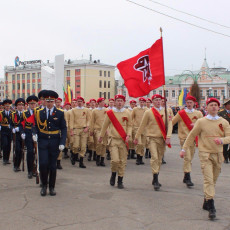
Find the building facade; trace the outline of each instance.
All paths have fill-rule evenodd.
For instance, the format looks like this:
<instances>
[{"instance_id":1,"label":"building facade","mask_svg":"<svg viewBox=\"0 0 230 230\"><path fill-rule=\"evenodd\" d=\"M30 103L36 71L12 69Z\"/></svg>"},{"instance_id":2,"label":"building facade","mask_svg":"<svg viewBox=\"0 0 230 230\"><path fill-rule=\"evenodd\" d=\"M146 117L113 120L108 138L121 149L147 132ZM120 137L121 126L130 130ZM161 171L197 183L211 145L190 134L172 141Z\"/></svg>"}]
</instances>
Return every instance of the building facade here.
<instances>
[{"instance_id":1,"label":"building facade","mask_svg":"<svg viewBox=\"0 0 230 230\"><path fill-rule=\"evenodd\" d=\"M0 101L3 101L4 99L4 86L5 88L4 84L5 86L4 81L2 78L0 81Z\"/></svg>"},{"instance_id":2,"label":"building facade","mask_svg":"<svg viewBox=\"0 0 230 230\"><path fill-rule=\"evenodd\" d=\"M69 85L73 93L73 98L80 96L84 97L86 101L92 98L104 97L107 101L114 96L115 92L115 66L104 64L99 61L101 60L93 60L91 55L89 60L70 60L65 61L64 68L64 88L67 92L67 86ZM48 61L45 63L40 60L36 60L34 61L22 62L15 66L5 66L4 70L5 72L5 77L4 81L5 85L5 94L6 98L10 98L14 101L20 97L26 98L30 95L33 94L37 95L42 88L41 73L41 67L45 65L53 68L54 64ZM59 96L63 97L64 93Z\"/></svg>"}]
</instances>

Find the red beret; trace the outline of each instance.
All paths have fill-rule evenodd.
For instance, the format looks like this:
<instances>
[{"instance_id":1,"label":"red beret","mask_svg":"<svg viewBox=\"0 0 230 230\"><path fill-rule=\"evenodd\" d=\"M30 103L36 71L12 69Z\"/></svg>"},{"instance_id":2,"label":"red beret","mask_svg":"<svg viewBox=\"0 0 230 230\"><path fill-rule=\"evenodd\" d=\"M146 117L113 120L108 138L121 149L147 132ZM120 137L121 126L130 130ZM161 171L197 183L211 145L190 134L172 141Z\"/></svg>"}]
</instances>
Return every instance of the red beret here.
<instances>
[{"instance_id":1,"label":"red beret","mask_svg":"<svg viewBox=\"0 0 230 230\"><path fill-rule=\"evenodd\" d=\"M96 102L96 99L90 99L89 103L90 102L91 104L92 101Z\"/></svg>"},{"instance_id":2,"label":"red beret","mask_svg":"<svg viewBox=\"0 0 230 230\"><path fill-rule=\"evenodd\" d=\"M110 98L109 101L114 101L114 99L112 98Z\"/></svg>"},{"instance_id":3,"label":"red beret","mask_svg":"<svg viewBox=\"0 0 230 230\"><path fill-rule=\"evenodd\" d=\"M139 101L143 101L146 102L146 99L144 97L140 97L139 100Z\"/></svg>"},{"instance_id":4,"label":"red beret","mask_svg":"<svg viewBox=\"0 0 230 230\"><path fill-rule=\"evenodd\" d=\"M79 96L77 96L76 101L81 100L84 102L85 102L83 97Z\"/></svg>"},{"instance_id":5,"label":"red beret","mask_svg":"<svg viewBox=\"0 0 230 230\"><path fill-rule=\"evenodd\" d=\"M107 108L108 108L108 105L104 104L104 107Z\"/></svg>"},{"instance_id":6,"label":"red beret","mask_svg":"<svg viewBox=\"0 0 230 230\"><path fill-rule=\"evenodd\" d=\"M56 100L60 100L62 103L62 99L61 98L57 98Z\"/></svg>"},{"instance_id":7,"label":"red beret","mask_svg":"<svg viewBox=\"0 0 230 230\"><path fill-rule=\"evenodd\" d=\"M70 106L72 105L68 102L66 102L65 101L64 106L69 105Z\"/></svg>"},{"instance_id":8,"label":"red beret","mask_svg":"<svg viewBox=\"0 0 230 230\"><path fill-rule=\"evenodd\" d=\"M89 105L90 103L91 102L86 102L86 105Z\"/></svg>"},{"instance_id":9,"label":"red beret","mask_svg":"<svg viewBox=\"0 0 230 230\"><path fill-rule=\"evenodd\" d=\"M152 103L152 100L149 98L147 98L146 101L148 101Z\"/></svg>"},{"instance_id":10,"label":"red beret","mask_svg":"<svg viewBox=\"0 0 230 230\"><path fill-rule=\"evenodd\" d=\"M185 99L185 101L190 100L194 101L195 102L196 102L196 98L190 95L188 95Z\"/></svg>"},{"instance_id":11,"label":"red beret","mask_svg":"<svg viewBox=\"0 0 230 230\"><path fill-rule=\"evenodd\" d=\"M130 103L131 105L131 103L135 103L136 105L136 101L135 100L131 100Z\"/></svg>"},{"instance_id":12,"label":"red beret","mask_svg":"<svg viewBox=\"0 0 230 230\"><path fill-rule=\"evenodd\" d=\"M152 96L152 100L153 100L157 98L163 99L161 98L163 97L159 94L155 94Z\"/></svg>"},{"instance_id":13,"label":"red beret","mask_svg":"<svg viewBox=\"0 0 230 230\"><path fill-rule=\"evenodd\" d=\"M71 100L73 101L71 102L76 101L78 100L75 98Z\"/></svg>"},{"instance_id":14,"label":"red beret","mask_svg":"<svg viewBox=\"0 0 230 230\"><path fill-rule=\"evenodd\" d=\"M125 101L123 102L127 101L125 99L125 96L121 95L115 95L115 101L117 99L121 99Z\"/></svg>"},{"instance_id":15,"label":"red beret","mask_svg":"<svg viewBox=\"0 0 230 230\"><path fill-rule=\"evenodd\" d=\"M208 98L206 102L206 106L207 105L212 102L216 102L218 105L219 107L220 105L220 103L218 99L214 98Z\"/></svg>"},{"instance_id":16,"label":"red beret","mask_svg":"<svg viewBox=\"0 0 230 230\"><path fill-rule=\"evenodd\" d=\"M98 98L97 101L97 103L99 103L105 100L105 99L101 97L102 98Z\"/></svg>"}]
</instances>

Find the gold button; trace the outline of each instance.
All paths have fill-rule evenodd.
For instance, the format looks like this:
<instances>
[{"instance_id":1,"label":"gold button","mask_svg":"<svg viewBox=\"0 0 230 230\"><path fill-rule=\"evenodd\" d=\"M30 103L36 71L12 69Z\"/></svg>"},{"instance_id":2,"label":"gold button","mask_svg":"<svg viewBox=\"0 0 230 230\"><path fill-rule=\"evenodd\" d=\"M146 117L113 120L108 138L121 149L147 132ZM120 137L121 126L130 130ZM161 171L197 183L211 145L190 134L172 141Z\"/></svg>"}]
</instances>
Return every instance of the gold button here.
<instances>
[{"instance_id":1,"label":"gold button","mask_svg":"<svg viewBox=\"0 0 230 230\"><path fill-rule=\"evenodd\" d=\"M51 128L50 126L49 129Z\"/></svg>"}]
</instances>

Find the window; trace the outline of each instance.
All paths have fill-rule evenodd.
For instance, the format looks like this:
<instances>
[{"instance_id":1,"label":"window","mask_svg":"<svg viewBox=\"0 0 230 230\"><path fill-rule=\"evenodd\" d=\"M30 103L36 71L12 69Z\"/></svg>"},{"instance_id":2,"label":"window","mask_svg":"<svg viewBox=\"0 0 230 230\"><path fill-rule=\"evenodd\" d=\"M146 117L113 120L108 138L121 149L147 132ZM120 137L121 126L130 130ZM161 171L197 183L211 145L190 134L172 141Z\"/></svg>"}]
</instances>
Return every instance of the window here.
<instances>
[{"instance_id":1,"label":"window","mask_svg":"<svg viewBox=\"0 0 230 230\"><path fill-rule=\"evenodd\" d=\"M165 95L167 99L168 96L168 90L165 90Z\"/></svg>"},{"instance_id":2,"label":"window","mask_svg":"<svg viewBox=\"0 0 230 230\"><path fill-rule=\"evenodd\" d=\"M20 74L17 74L17 80L20 80Z\"/></svg>"},{"instance_id":3,"label":"window","mask_svg":"<svg viewBox=\"0 0 230 230\"><path fill-rule=\"evenodd\" d=\"M202 98L203 94L203 90L200 90L200 95Z\"/></svg>"},{"instance_id":4,"label":"window","mask_svg":"<svg viewBox=\"0 0 230 230\"><path fill-rule=\"evenodd\" d=\"M221 96L224 96L225 94L225 90L221 90Z\"/></svg>"},{"instance_id":5,"label":"window","mask_svg":"<svg viewBox=\"0 0 230 230\"><path fill-rule=\"evenodd\" d=\"M70 85L70 80L67 80L67 86Z\"/></svg>"},{"instance_id":6,"label":"window","mask_svg":"<svg viewBox=\"0 0 230 230\"><path fill-rule=\"evenodd\" d=\"M14 97L11 99L15 100L15 94L11 95Z\"/></svg>"},{"instance_id":7,"label":"window","mask_svg":"<svg viewBox=\"0 0 230 230\"><path fill-rule=\"evenodd\" d=\"M110 92L108 92L108 99L110 99Z\"/></svg>"},{"instance_id":8,"label":"window","mask_svg":"<svg viewBox=\"0 0 230 230\"><path fill-rule=\"evenodd\" d=\"M102 88L102 80L100 80L99 83L99 88Z\"/></svg>"},{"instance_id":9,"label":"window","mask_svg":"<svg viewBox=\"0 0 230 230\"><path fill-rule=\"evenodd\" d=\"M80 91L77 91L77 94L80 94Z\"/></svg>"},{"instance_id":10,"label":"window","mask_svg":"<svg viewBox=\"0 0 230 230\"><path fill-rule=\"evenodd\" d=\"M41 89L41 83L39 81L38 85L38 89Z\"/></svg>"},{"instance_id":11,"label":"window","mask_svg":"<svg viewBox=\"0 0 230 230\"><path fill-rule=\"evenodd\" d=\"M22 98L25 98L25 93L22 93Z\"/></svg>"},{"instance_id":12,"label":"window","mask_svg":"<svg viewBox=\"0 0 230 230\"><path fill-rule=\"evenodd\" d=\"M22 89L25 90L25 83L22 83Z\"/></svg>"},{"instance_id":13,"label":"window","mask_svg":"<svg viewBox=\"0 0 230 230\"><path fill-rule=\"evenodd\" d=\"M20 83L17 84L17 89L20 90Z\"/></svg>"},{"instance_id":14,"label":"window","mask_svg":"<svg viewBox=\"0 0 230 230\"><path fill-rule=\"evenodd\" d=\"M12 80L15 80L15 75L13 74L12 76Z\"/></svg>"},{"instance_id":15,"label":"window","mask_svg":"<svg viewBox=\"0 0 230 230\"><path fill-rule=\"evenodd\" d=\"M27 73L27 80L30 80L30 73Z\"/></svg>"},{"instance_id":16,"label":"window","mask_svg":"<svg viewBox=\"0 0 230 230\"><path fill-rule=\"evenodd\" d=\"M75 69L75 72L79 73L80 71L80 69Z\"/></svg>"},{"instance_id":17,"label":"window","mask_svg":"<svg viewBox=\"0 0 230 230\"><path fill-rule=\"evenodd\" d=\"M13 90L15 90L15 84L13 84L12 87Z\"/></svg>"},{"instance_id":18,"label":"window","mask_svg":"<svg viewBox=\"0 0 230 230\"><path fill-rule=\"evenodd\" d=\"M217 97L217 90L214 90L214 97Z\"/></svg>"},{"instance_id":19,"label":"window","mask_svg":"<svg viewBox=\"0 0 230 230\"><path fill-rule=\"evenodd\" d=\"M99 76L102 76L102 71L100 70L99 72Z\"/></svg>"},{"instance_id":20,"label":"window","mask_svg":"<svg viewBox=\"0 0 230 230\"><path fill-rule=\"evenodd\" d=\"M70 70L67 70L67 76L70 76Z\"/></svg>"},{"instance_id":21,"label":"window","mask_svg":"<svg viewBox=\"0 0 230 230\"><path fill-rule=\"evenodd\" d=\"M20 97L20 93L18 93L17 96L18 99Z\"/></svg>"},{"instance_id":22,"label":"window","mask_svg":"<svg viewBox=\"0 0 230 230\"><path fill-rule=\"evenodd\" d=\"M22 74L22 80L26 79L25 78L25 74Z\"/></svg>"},{"instance_id":23,"label":"window","mask_svg":"<svg viewBox=\"0 0 230 230\"><path fill-rule=\"evenodd\" d=\"M172 96L174 99L175 95L175 90L172 90Z\"/></svg>"},{"instance_id":24,"label":"window","mask_svg":"<svg viewBox=\"0 0 230 230\"><path fill-rule=\"evenodd\" d=\"M76 81L76 82L80 82L80 79L79 79L77 80Z\"/></svg>"},{"instance_id":25,"label":"window","mask_svg":"<svg viewBox=\"0 0 230 230\"><path fill-rule=\"evenodd\" d=\"M104 77L106 77L106 71L104 71Z\"/></svg>"},{"instance_id":26,"label":"window","mask_svg":"<svg viewBox=\"0 0 230 230\"><path fill-rule=\"evenodd\" d=\"M106 81L104 81L104 88L106 88Z\"/></svg>"},{"instance_id":27,"label":"window","mask_svg":"<svg viewBox=\"0 0 230 230\"><path fill-rule=\"evenodd\" d=\"M41 73L39 71L37 74L37 78L41 79L39 78L41 78Z\"/></svg>"},{"instance_id":28,"label":"window","mask_svg":"<svg viewBox=\"0 0 230 230\"><path fill-rule=\"evenodd\" d=\"M156 94L156 90L153 90L153 95Z\"/></svg>"},{"instance_id":29,"label":"window","mask_svg":"<svg viewBox=\"0 0 230 230\"><path fill-rule=\"evenodd\" d=\"M104 92L104 97L106 100L106 92Z\"/></svg>"},{"instance_id":30,"label":"window","mask_svg":"<svg viewBox=\"0 0 230 230\"><path fill-rule=\"evenodd\" d=\"M209 96L209 90L206 90L206 96Z\"/></svg>"},{"instance_id":31,"label":"window","mask_svg":"<svg viewBox=\"0 0 230 230\"><path fill-rule=\"evenodd\" d=\"M35 87L35 83L32 83L32 88L34 91Z\"/></svg>"},{"instance_id":32,"label":"window","mask_svg":"<svg viewBox=\"0 0 230 230\"><path fill-rule=\"evenodd\" d=\"M80 87L80 85L77 85L77 87Z\"/></svg>"},{"instance_id":33,"label":"window","mask_svg":"<svg viewBox=\"0 0 230 230\"><path fill-rule=\"evenodd\" d=\"M102 92L99 92L99 98L103 97L102 96Z\"/></svg>"},{"instance_id":34,"label":"window","mask_svg":"<svg viewBox=\"0 0 230 230\"><path fill-rule=\"evenodd\" d=\"M159 93L162 97L162 90L159 90Z\"/></svg>"},{"instance_id":35,"label":"window","mask_svg":"<svg viewBox=\"0 0 230 230\"><path fill-rule=\"evenodd\" d=\"M35 73L32 73L32 79L35 79Z\"/></svg>"},{"instance_id":36,"label":"window","mask_svg":"<svg viewBox=\"0 0 230 230\"><path fill-rule=\"evenodd\" d=\"M110 81L108 81L108 88L110 88Z\"/></svg>"},{"instance_id":37,"label":"window","mask_svg":"<svg viewBox=\"0 0 230 230\"><path fill-rule=\"evenodd\" d=\"M110 71L108 71L108 77L110 77Z\"/></svg>"},{"instance_id":38,"label":"window","mask_svg":"<svg viewBox=\"0 0 230 230\"><path fill-rule=\"evenodd\" d=\"M30 89L30 83L27 83L27 89Z\"/></svg>"}]
</instances>

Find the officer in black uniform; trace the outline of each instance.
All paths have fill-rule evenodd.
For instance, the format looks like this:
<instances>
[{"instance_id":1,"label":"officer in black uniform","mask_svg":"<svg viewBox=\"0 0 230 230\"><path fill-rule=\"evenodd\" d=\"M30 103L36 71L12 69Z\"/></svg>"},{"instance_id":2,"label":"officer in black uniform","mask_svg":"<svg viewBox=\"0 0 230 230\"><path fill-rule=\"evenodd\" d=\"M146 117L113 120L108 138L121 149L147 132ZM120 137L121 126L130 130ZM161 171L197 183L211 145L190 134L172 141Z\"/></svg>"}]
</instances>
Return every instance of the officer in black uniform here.
<instances>
[{"instance_id":1,"label":"officer in black uniform","mask_svg":"<svg viewBox=\"0 0 230 230\"><path fill-rule=\"evenodd\" d=\"M2 159L2 147L1 134L1 128L0 131L0 146L1 144L0 149L0 159ZM3 102L0 102L0 115L1 113L4 109Z\"/></svg>"},{"instance_id":2,"label":"officer in black uniform","mask_svg":"<svg viewBox=\"0 0 230 230\"><path fill-rule=\"evenodd\" d=\"M67 135L67 131L66 122L64 116L64 110L58 109L54 106L55 100L58 96L58 94L52 90L48 90L44 93L44 97L46 101L46 107L37 111L36 116L36 131L37 135L34 138L34 140L38 139L39 168L41 181L42 183L41 196L46 196L47 192L48 177L49 175L49 192L52 197L56 195L55 189L54 191L56 179L56 165L57 159L59 152L64 150Z\"/></svg>"},{"instance_id":3,"label":"officer in black uniform","mask_svg":"<svg viewBox=\"0 0 230 230\"><path fill-rule=\"evenodd\" d=\"M220 116L227 120L229 123L230 125L230 99L228 100L224 103L224 109L221 109L218 114ZM228 150L228 144L224 145L223 146L223 150L224 160L225 158L224 163L228 163L230 159L230 150Z\"/></svg>"},{"instance_id":4,"label":"officer in black uniform","mask_svg":"<svg viewBox=\"0 0 230 230\"><path fill-rule=\"evenodd\" d=\"M13 126L12 133L13 131L13 136L15 136L15 148L14 167L14 171L16 172L21 171L20 167L22 156L22 139L21 135L23 131L23 124L22 126L23 118L23 110L25 105L25 101L23 98L19 98L15 101L16 111L12 113L12 122Z\"/></svg>"},{"instance_id":5,"label":"officer in black uniform","mask_svg":"<svg viewBox=\"0 0 230 230\"><path fill-rule=\"evenodd\" d=\"M28 97L26 101L28 104L29 105L28 110L24 111L23 113L23 117L25 124L24 128L24 132L21 136L25 141L26 146L27 150L27 154L26 158L27 162L28 178L31 179L33 178L34 164L35 155L34 150L34 146L32 137L33 133L33 127L35 124L35 117L34 112L35 114L36 103L38 102L38 98L34 95L32 95Z\"/></svg>"},{"instance_id":6,"label":"officer in black uniform","mask_svg":"<svg viewBox=\"0 0 230 230\"><path fill-rule=\"evenodd\" d=\"M4 111L1 112L1 138L3 153L3 165L10 164L9 159L11 150L12 132L12 112L10 111L10 107L12 103L12 101L8 99L6 99L3 101Z\"/></svg>"},{"instance_id":7,"label":"officer in black uniform","mask_svg":"<svg viewBox=\"0 0 230 230\"><path fill-rule=\"evenodd\" d=\"M42 109L46 107L46 100L44 98L44 92L45 94L46 90L41 90L38 94L39 103L40 103L39 107L37 108Z\"/></svg>"}]
</instances>

